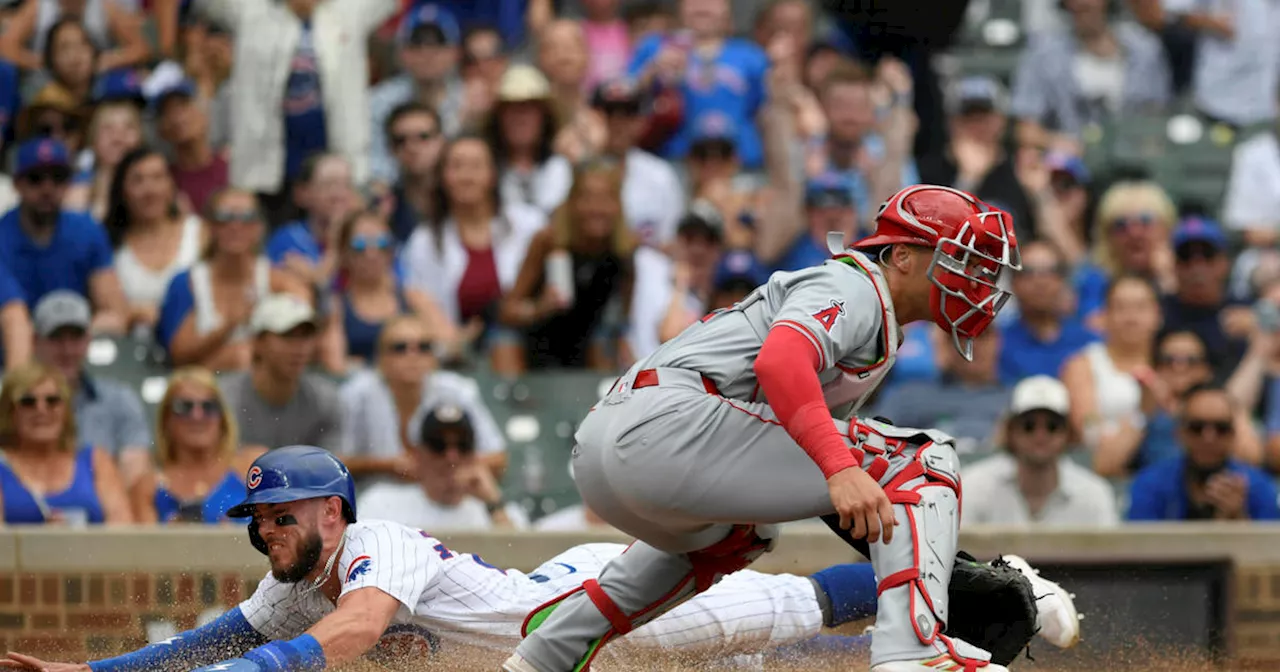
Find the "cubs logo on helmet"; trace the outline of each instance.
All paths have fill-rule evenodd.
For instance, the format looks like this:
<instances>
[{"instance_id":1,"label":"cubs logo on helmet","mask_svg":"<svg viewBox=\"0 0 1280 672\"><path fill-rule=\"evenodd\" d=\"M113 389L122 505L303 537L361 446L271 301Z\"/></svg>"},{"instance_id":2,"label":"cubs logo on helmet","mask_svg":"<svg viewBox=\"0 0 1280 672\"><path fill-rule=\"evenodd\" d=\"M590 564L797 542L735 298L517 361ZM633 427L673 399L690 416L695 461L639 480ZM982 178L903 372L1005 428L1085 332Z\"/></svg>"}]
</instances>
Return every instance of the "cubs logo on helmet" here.
<instances>
[{"instance_id":1,"label":"cubs logo on helmet","mask_svg":"<svg viewBox=\"0 0 1280 672\"><path fill-rule=\"evenodd\" d=\"M252 518L258 505L278 505L303 500L337 497L341 500L343 518L349 523L356 523L354 482L345 464L327 450L312 446L289 446L272 450L259 457L247 472L245 480L247 490L245 499L229 509L227 515L232 518ZM267 544L259 533L259 522L251 519L248 528L251 544L262 553L267 554Z\"/></svg>"},{"instance_id":2,"label":"cubs logo on helmet","mask_svg":"<svg viewBox=\"0 0 1280 672\"><path fill-rule=\"evenodd\" d=\"M262 472L261 468L255 465L249 470L246 481L247 486L251 490L256 489L261 484L262 476Z\"/></svg>"}]
</instances>

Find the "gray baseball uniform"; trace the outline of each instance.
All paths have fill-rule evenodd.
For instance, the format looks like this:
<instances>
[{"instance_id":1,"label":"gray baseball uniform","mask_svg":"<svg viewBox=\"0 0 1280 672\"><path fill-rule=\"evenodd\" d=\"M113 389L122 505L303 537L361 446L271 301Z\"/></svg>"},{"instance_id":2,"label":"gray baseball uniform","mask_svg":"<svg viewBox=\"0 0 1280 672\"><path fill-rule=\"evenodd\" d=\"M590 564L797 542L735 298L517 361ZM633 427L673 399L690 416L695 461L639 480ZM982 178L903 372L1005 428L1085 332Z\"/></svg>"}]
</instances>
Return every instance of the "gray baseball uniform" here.
<instances>
[{"instance_id":1,"label":"gray baseball uniform","mask_svg":"<svg viewBox=\"0 0 1280 672\"><path fill-rule=\"evenodd\" d=\"M602 570L597 586L636 627L693 595L700 556L743 524L756 524L756 534L767 539L777 533L766 524L805 519L834 512L824 474L777 420L760 390L753 365L770 329L784 327L798 330L820 354L823 395L843 436L850 437L849 419L893 365L900 331L880 268L859 252L796 272L779 272L734 307L711 314L665 344L625 374L587 416L575 436L574 476L585 502L605 520L639 540ZM939 480L956 479L955 457L947 436L930 433L933 443L918 451L874 436L868 441L849 438L854 454L864 453L862 466L882 484L908 493L891 499L900 525L891 544L875 544L871 558L882 581L879 616L872 647L872 663L930 658L947 652L945 638L939 637L958 526L956 489L928 488ZM617 621L603 615L598 590L581 590L564 597L552 614L524 640L516 652L543 672L571 670L587 655L592 641L617 628ZM922 433L872 423L872 433L903 437ZM928 536L943 538L918 554L913 541ZM930 508L927 516L907 512L924 497Z\"/></svg>"}]
</instances>

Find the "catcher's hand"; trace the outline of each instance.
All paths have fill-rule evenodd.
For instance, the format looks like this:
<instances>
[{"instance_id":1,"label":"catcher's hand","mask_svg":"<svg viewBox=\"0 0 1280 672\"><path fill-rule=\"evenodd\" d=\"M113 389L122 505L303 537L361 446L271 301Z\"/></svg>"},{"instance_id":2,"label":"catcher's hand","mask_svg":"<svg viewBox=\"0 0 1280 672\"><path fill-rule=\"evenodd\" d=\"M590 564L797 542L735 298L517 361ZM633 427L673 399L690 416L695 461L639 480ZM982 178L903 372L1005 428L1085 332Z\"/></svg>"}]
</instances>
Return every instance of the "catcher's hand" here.
<instances>
[{"instance_id":1,"label":"catcher's hand","mask_svg":"<svg viewBox=\"0 0 1280 672\"><path fill-rule=\"evenodd\" d=\"M1036 633L1037 606L1031 583L1021 572L999 559L989 563L980 563L967 553L958 552L949 587L949 604L946 634L991 652L993 664L1008 665L1026 648Z\"/></svg>"}]
</instances>

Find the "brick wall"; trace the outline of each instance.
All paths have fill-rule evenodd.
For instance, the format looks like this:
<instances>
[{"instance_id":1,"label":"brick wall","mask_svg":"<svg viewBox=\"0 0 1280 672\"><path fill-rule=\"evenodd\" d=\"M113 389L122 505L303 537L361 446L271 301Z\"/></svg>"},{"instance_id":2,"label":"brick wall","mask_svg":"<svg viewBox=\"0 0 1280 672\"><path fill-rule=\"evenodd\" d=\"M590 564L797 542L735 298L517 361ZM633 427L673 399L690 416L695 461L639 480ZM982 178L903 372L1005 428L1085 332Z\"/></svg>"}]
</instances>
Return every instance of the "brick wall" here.
<instances>
[{"instance_id":1,"label":"brick wall","mask_svg":"<svg viewBox=\"0 0 1280 672\"><path fill-rule=\"evenodd\" d=\"M0 574L0 643L5 649L56 660L76 661L106 657L137 648L146 643L146 624L155 621L170 621L181 631L194 627L198 613L210 608L225 608L235 605L251 593L262 573L244 575L233 573L162 574L79 573L48 574Z\"/></svg>"},{"instance_id":2,"label":"brick wall","mask_svg":"<svg viewBox=\"0 0 1280 672\"><path fill-rule=\"evenodd\" d=\"M1237 570L1235 605L1235 641L1237 658L1271 663L1271 669L1280 668L1280 566L1263 567L1242 567Z\"/></svg>"}]
</instances>

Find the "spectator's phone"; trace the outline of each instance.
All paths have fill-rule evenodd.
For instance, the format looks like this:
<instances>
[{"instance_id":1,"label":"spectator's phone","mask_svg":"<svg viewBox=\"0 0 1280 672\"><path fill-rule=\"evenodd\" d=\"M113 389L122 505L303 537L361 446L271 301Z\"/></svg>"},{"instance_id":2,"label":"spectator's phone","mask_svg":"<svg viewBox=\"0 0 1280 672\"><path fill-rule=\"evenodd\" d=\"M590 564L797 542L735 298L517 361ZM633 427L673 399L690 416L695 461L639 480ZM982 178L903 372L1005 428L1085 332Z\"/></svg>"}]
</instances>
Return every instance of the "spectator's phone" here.
<instances>
[{"instance_id":1,"label":"spectator's phone","mask_svg":"<svg viewBox=\"0 0 1280 672\"><path fill-rule=\"evenodd\" d=\"M1257 301L1254 305L1255 318L1259 329L1266 333L1276 333L1280 328L1280 308L1271 300L1265 298Z\"/></svg>"}]
</instances>

